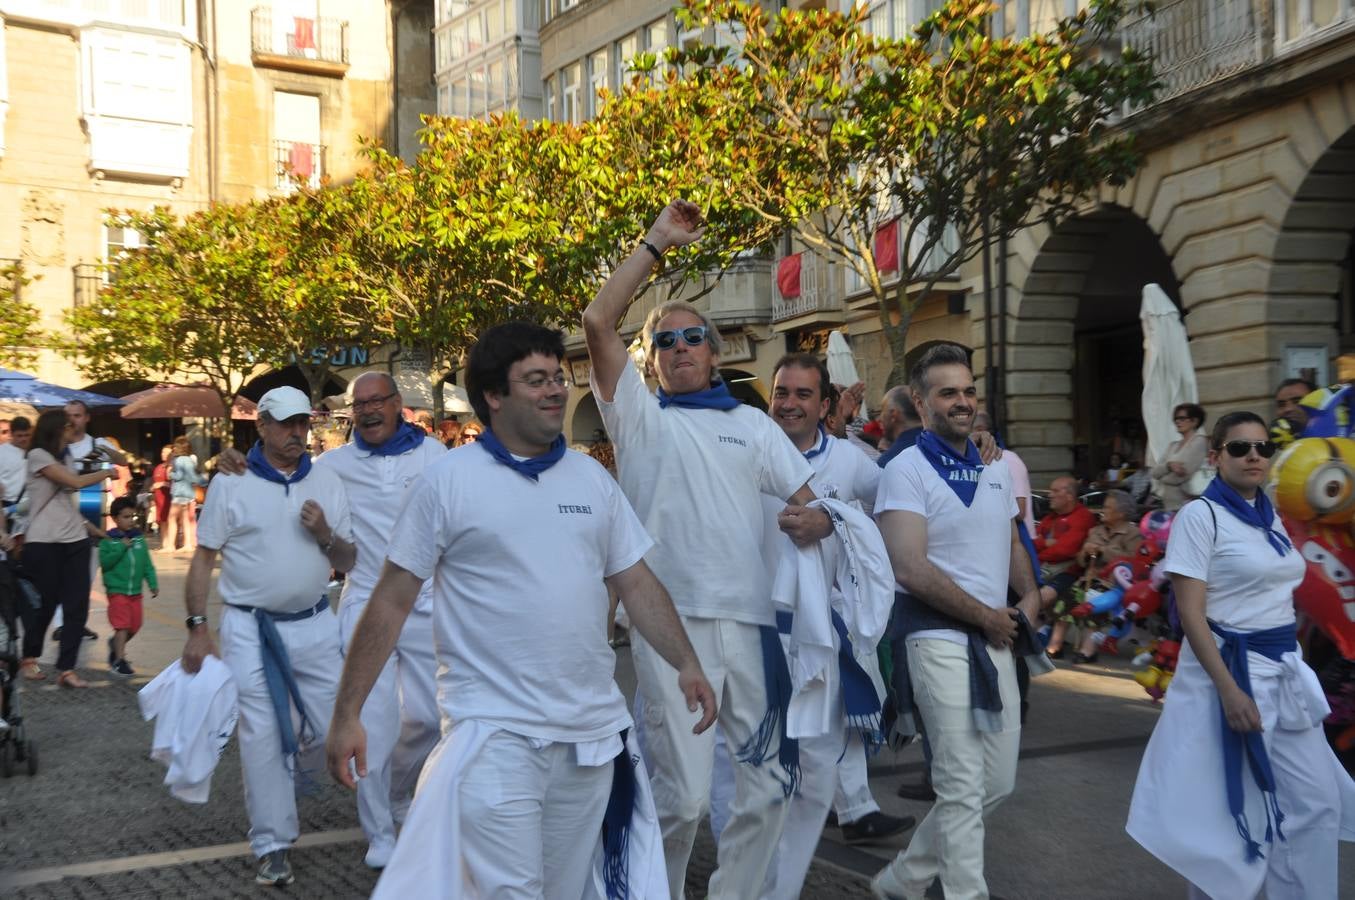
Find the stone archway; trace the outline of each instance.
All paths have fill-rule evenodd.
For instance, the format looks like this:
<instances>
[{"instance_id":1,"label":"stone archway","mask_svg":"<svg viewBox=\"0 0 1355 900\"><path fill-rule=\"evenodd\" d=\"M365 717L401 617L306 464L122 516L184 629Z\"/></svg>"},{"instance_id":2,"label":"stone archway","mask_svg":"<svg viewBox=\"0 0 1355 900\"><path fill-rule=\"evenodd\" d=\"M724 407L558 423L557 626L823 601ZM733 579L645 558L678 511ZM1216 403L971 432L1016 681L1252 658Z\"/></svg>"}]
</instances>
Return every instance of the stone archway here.
<instances>
[{"instance_id":1,"label":"stone archway","mask_svg":"<svg viewBox=\"0 0 1355 900\"><path fill-rule=\"evenodd\" d=\"M579 398L570 417L569 437L572 443L591 443L607 437L605 427L593 393L589 390Z\"/></svg>"},{"instance_id":2,"label":"stone archway","mask_svg":"<svg viewBox=\"0 0 1355 900\"><path fill-rule=\"evenodd\" d=\"M1141 217L1127 207L1106 204L1053 228L1033 257L1006 326L1006 389L1007 441L1021 453L1031 471L1033 484L1059 473L1093 474L1103 463L1114 435L1139 429L1142 350L1138 317L1143 286L1155 282L1180 306L1180 288L1171 261L1157 234Z\"/></svg>"},{"instance_id":3,"label":"stone archway","mask_svg":"<svg viewBox=\"0 0 1355 900\"><path fill-rule=\"evenodd\" d=\"M1351 286L1355 261L1355 127L1349 128L1316 159L1294 193L1276 239L1268 287L1269 303L1274 317L1288 320L1274 324L1275 366L1271 383L1299 374L1294 367L1313 360L1325 346L1327 360L1336 362L1315 375L1321 381L1346 380L1355 376L1355 286Z\"/></svg>"}]
</instances>

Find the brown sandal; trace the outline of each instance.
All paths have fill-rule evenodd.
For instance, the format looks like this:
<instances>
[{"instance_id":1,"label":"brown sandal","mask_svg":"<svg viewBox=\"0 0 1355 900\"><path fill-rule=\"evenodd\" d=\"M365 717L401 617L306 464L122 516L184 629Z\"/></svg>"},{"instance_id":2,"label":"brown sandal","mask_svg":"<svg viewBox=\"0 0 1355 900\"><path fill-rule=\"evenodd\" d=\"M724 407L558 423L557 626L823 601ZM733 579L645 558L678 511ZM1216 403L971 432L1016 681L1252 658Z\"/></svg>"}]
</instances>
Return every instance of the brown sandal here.
<instances>
[{"instance_id":1,"label":"brown sandal","mask_svg":"<svg viewBox=\"0 0 1355 900\"><path fill-rule=\"evenodd\" d=\"M25 679L34 681L43 680L47 677L40 669L37 658L25 658L21 661L20 668L20 672Z\"/></svg>"},{"instance_id":2,"label":"brown sandal","mask_svg":"<svg viewBox=\"0 0 1355 900\"><path fill-rule=\"evenodd\" d=\"M89 686L87 682L80 678L74 670L65 670L58 675L57 682L58 686L65 688L86 688Z\"/></svg>"}]
</instances>

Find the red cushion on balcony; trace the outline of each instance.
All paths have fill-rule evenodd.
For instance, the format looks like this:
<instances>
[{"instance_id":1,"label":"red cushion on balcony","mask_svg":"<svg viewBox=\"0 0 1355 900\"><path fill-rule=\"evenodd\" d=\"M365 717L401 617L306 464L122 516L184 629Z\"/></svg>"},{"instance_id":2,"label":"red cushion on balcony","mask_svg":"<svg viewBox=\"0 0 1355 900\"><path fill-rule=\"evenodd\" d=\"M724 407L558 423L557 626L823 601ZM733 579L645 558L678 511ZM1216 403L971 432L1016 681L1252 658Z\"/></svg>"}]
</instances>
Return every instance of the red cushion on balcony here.
<instances>
[{"instance_id":1,"label":"red cushion on balcony","mask_svg":"<svg viewBox=\"0 0 1355 900\"><path fill-rule=\"evenodd\" d=\"M794 299L801 296L801 260L802 254L797 253L785 257L778 263L776 278L777 287L782 299Z\"/></svg>"},{"instance_id":2,"label":"red cushion on balcony","mask_svg":"<svg viewBox=\"0 0 1355 900\"><path fill-rule=\"evenodd\" d=\"M899 219L892 219L877 229L874 238L873 249L877 270L882 273L899 271Z\"/></svg>"}]
</instances>

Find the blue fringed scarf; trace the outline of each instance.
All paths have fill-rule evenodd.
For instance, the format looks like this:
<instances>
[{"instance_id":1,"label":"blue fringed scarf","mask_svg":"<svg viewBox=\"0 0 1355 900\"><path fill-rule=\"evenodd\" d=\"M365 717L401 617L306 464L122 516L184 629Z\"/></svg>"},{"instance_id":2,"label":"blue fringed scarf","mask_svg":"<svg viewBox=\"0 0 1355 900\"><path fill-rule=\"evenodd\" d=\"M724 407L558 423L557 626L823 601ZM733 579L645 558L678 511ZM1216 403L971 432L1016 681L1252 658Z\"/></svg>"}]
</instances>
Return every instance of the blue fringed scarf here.
<instances>
[{"instance_id":1,"label":"blue fringed scarf","mask_svg":"<svg viewBox=\"0 0 1355 900\"><path fill-rule=\"evenodd\" d=\"M1262 795L1267 817L1265 841L1285 840L1281 827L1284 817L1279 808L1274 774L1261 732L1236 732L1230 727L1220 699L1220 719L1228 805L1246 849L1246 859L1248 863L1263 858L1259 843L1253 839L1245 814L1245 801L1242 783L1242 769L1244 756ZM1229 631L1210 621L1209 628L1223 640L1219 650L1223 661L1233 679L1249 697L1253 696L1247 657L1248 651L1254 651L1268 659L1278 661L1285 653L1296 650L1296 626L1292 624L1250 633Z\"/></svg>"},{"instance_id":2,"label":"blue fringed scarf","mask_svg":"<svg viewBox=\"0 0 1355 900\"><path fill-rule=\"evenodd\" d=\"M250 450L246 457L246 464L250 472L265 480L283 485L286 493L289 494L291 485L301 481L308 475L311 468L311 459L309 453L304 453L299 457L296 469L291 476L285 476L271 465L265 457L262 442L258 441Z\"/></svg>"},{"instance_id":3,"label":"blue fringed scarf","mask_svg":"<svg viewBox=\"0 0 1355 900\"><path fill-rule=\"evenodd\" d=\"M878 751L884 745L884 734L882 728L882 706L874 684L869 675L855 658L852 644L845 622L835 609L831 614L832 622L839 638L839 673L848 727L858 729L868 757Z\"/></svg>"},{"instance_id":4,"label":"blue fringed scarf","mask_svg":"<svg viewBox=\"0 0 1355 900\"><path fill-rule=\"evenodd\" d=\"M768 708L761 723L749 740L738 752L736 757L739 761L758 766L764 762L770 751L772 742L778 730L782 733L777 757L787 776L782 783L785 796L789 797L797 791L800 779L800 771L798 741L786 736L785 726L789 702L793 693L790 673L777 626L759 626Z\"/></svg>"},{"instance_id":5,"label":"blue fringed scarf","mask_svg":"<svg viewBox=\"0 0 1355 900\"><path fill-rule=\"evenodd\" d=\"M1220 477L1216 476L1209 484L1202 496L1217 503L1245 524L1261 529L1273 549L1283 558L1293 545L1286 535L1273 528L1275 517L1273 506L1270 500L1263 490L1257 490L1254 505L1248 502L1231 486Z\"/></svg>"},{"instance_id":6,"label":"blue fringed scarf","mask_svg":"<svg viewBox=\"0 0 1355 900\"><path fill-rule=\"evenodd\" d=\"M916 445L941 478L955 493L967 508L972 504L982 472L984 468L977 449L971 441L966 441L965 457L960 457L932 431L925 431L917 438Z\"/></svg>"},{"instance_id":7,"label":"blue fringed scarf","mask_svg":"<svg viewBox=\"0 0 1355 900\"><path fill-rule=\"evenodd\" d=\"M371 445L363 439L358 428L353 431L354 442L361 451L378 456L392 456L399 455L419 447L426 438L426 433L420 428L402 419L399 425L389 439L378 445Z\"/></svg>"},{"instance_id":8,"label":"blue fringed scarf","mask_svg":"<svg viewBox=\"0 0 1355 900\"><path fill-rule=\"evenodd\" d=\"M625 745L629 729L621 731L622 749L613 762L613 781L602 825L603 861L604 883L609 900L625 900L629 897L628 868L629 834L636 793L635 763Z\"/></svg>"},{"instance_id":9,"label":"blue fringed scarf","mask_svg":"<svg viewBox=\"0 0 1355 900\"><path fill-rule=\"evenodd\" d=\"M539 480L539 475L550 468L562 458L565 452L565 443L562 433L556 437L545 454L520 461L504 446L491 429L486 429L479 437L475 443L489 453L498 462L510 468L534 482Z\"/></svg>"},{"instance_id":10,"label":"blue fringed scarf","mask_svg":"<svg viewBox=\"0 0 1355 900\"><path fill-rule=\"evenodd\" d=\"M666 408L671 405L683 408L729 410L740 406L740 401L733 397L726 383L722 379L711 382L710 387L704 390L675 395L671 395L661 387L656 391L660 408Z\"/></svg>"}]
</instances>

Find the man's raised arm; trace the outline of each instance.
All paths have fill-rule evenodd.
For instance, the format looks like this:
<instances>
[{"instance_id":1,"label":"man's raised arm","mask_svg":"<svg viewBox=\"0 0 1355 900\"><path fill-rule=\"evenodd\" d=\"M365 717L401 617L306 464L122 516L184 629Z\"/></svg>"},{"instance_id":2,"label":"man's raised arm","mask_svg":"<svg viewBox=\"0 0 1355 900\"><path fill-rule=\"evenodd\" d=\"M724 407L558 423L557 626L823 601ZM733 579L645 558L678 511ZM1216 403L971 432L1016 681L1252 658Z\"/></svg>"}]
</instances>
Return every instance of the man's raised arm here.
<instances>
[{"instance_id":1,"label":"man's raised arm","mask_svg":"<svg viewBox=\"0 0 1355 900\"><path fill-rule=\"evenodd\" d=\"M699 239L704 232L700 211L693 203L679 199L671 202L661 213L644 239L613 273L583 313L583 326L595 385L604 402L612 402L616 384L629 360L625 344L617 329L627 309L661 257L668 249L685 245Z\"/></svg>"}]
</instances>

